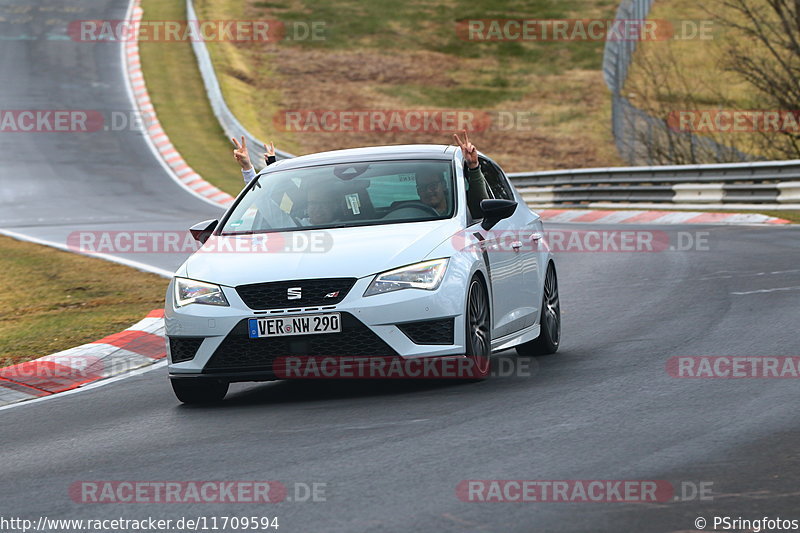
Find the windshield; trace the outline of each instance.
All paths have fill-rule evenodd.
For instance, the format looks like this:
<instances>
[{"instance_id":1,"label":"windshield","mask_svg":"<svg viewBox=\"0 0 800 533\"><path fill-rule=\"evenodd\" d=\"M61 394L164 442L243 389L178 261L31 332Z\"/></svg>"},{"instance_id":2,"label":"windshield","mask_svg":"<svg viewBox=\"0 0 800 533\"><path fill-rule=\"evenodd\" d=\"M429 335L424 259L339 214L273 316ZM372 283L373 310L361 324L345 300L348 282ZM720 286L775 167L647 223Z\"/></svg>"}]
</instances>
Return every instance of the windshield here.
<instances>
[{"instance_id":1,"label":"windshield","mask_svg":"<svg viewBox=\"0 0 800 533\"><path fill-rule=\"evenodd\" d=\"M256 182L245 194L227 219L221 231L225 234L283 231L301 228L323 228L422 221L451 217L454 209L452 166L449 161L412 161L401 161L352 163L303 168L272 172L258 177Z\"/></svg>"}]
</instances>

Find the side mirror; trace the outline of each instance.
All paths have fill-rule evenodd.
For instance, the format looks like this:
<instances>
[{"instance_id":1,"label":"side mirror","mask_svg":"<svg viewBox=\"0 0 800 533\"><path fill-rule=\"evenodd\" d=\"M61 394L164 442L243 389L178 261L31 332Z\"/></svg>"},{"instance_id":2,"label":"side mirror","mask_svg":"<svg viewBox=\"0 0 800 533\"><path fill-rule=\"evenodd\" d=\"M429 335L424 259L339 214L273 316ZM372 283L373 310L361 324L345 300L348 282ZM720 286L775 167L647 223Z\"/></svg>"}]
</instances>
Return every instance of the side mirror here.
<instances>
[{"instance_id":1,"label":"side mirror","mask_svg":"<svg viewBox=\"0 0 800 533\"><path fill-rule=\"evenodd\" d=\"M212 220L207 220L193 225L189 230L194 239L203 245L212 234L218 223L218 220L214 219Z\"/></svg>"},{"instance_id":2,"label":"side mirror","mask_svg":"<svg viewBox=\"0 0 800 533\"><path fill-rule=\"evenodd\" d=\"M484 217L481 227L486 230L489 230L501 220L508 218L513 215L517 207L517 202L512 200L500 199L485 199L480 202L480 207Z\"/></svg>"}]
</instances>

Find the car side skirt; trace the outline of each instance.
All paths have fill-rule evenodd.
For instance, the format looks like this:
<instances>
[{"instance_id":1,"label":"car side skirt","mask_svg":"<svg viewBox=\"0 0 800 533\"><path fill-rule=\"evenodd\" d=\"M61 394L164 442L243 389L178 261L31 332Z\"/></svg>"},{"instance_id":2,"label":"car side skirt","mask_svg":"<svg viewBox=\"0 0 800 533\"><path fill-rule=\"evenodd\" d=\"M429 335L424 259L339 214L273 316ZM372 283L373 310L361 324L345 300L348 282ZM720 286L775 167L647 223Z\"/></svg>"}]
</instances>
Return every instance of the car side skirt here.
<instances>
[{"instance_id":1,"label":"car side skirt","mask_svg":"<svg viewBox=\"0 0 800 533\"><path fill-rule=\"evenodd\" d=\"M535 339L540 335L540 326L538 323L523 330L492 340L492 351L495 352L505 350Z\"/></svg>"}]
</instances>

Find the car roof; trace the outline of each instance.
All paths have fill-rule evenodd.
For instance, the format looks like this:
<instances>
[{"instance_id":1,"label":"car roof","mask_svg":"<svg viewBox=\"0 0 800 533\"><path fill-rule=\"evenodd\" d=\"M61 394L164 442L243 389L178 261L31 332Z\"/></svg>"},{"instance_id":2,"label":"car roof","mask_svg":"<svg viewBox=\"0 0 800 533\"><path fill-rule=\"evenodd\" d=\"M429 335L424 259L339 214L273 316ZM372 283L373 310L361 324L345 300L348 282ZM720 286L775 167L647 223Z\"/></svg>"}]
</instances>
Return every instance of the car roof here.
<instances>
[{"instance_id":1,"label":"car roof","mask_svg":"<svg viewBox=\"0 0 800 533\"><path fill-rule=\"evenodd\" d=\"M281 160L263 170L280 170L331 163L335 164L375 160L420 159L430 159L451 160L457 147L451 145L417 144L415 145L392 145L356 148L322 152Z\"/></svg>"}]
</instances>

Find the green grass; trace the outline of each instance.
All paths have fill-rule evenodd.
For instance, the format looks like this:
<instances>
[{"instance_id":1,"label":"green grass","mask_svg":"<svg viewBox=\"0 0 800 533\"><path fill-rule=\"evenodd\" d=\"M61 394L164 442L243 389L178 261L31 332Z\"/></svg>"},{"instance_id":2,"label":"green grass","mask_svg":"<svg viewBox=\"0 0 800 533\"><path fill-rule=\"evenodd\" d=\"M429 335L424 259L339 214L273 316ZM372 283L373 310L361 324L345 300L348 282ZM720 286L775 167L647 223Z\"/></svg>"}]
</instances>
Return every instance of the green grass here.
<instances>
[{"instance_id":1,"label":"green grass","mask_svg":"<svg viewBox=\"0 0 800 533\"><path fill-rule=\"evenodd\" d=\"M538 120L536 131L485 135L481 139L509 171L621 164L610 131L610 99L600 72L604 41L547 42L543 41L470 41L456 31L458 22L473 19L612 19L618 0L445 0L441 2L380 0L289 0L282 2L252 0L194 0L199 18L208 20L233 19L280 21L291 37L294 24L323 24L322 40L286 39L271 43L251 42L212 42L207 44L227 103L242 124L256 136L296 154L372 144L407 142L448 142L448 138L410 134L395 137L344 133L336 136L282 131L271 118L285 109L371 109L466 108L487 111L529 111L547 120ZM409 76L405 66L411 56L417 72Z\"/></svg>"},{"instance_id":2,"label":"green grass","mask_svg":"<svg viewBox=\"0 0 800 533\"><path fill-rule=\"evenodd\" d=\"M144 317L150 310L163 308L164 297L168 281L162 277L134 270L125 266L0 236L0 269L4 273L0 280L0 367L32 359L94 341L127 328Z\"/></svg>"},{"instance_id":3,"label":"green grass","mask_svg":"<svg viewBox=\"0 0 800 533\"><path fill-rule=\"evenodd\" d=\"M295 46L340 49L365 47L402 50L419 49L441 52L461 58L481 57L522 59L539 72L559 71L568 68L599 68L603 42L569 42L565 43L522 41L468 42L454 30L458 21L473 19L513 19L518 18L555 19L582 18L612 14L617 5L614 0L587 1L573 0L460 0L445 2L378 0L300 0L278 6L271 2L250 2L255 13L263 12L287 22L324 21L326 39L321 41L303 40L286 42L287 46Z\"/></svg>"},{"instance_id":4,"label":"green grass","mask_svg":"<svg viewBox=\"0 0 800 533\"><path fill-rule=\"evenodd\" d=\"M207 180L232 195L236 195L243 187L242 178L232 157L232 145L226 137L211 109L190 42L140 42L141 60L148 91L159 119L173 144L192 168ZM143 0L144 20L180 20L186 18L183 1Z\"/></svg>"},{"instance_id":5,"label":"green grass","mask_svg":"<svg viewBox=\"0 0 800 533\"><path fill-rule=\"evenodd\" d=\"M425 106L450 107L454 101L458 101L461 106L473 108L490 108L497 104L510 99L518 100L522 95L524 91L502 88L476 88L466 87L448 88L432 87L421 85L393 85L380 89L384 94L401 98L410 105Z\"/></svg>"},{"instance_id":6,"label":"green grass","mask_svg":"<svg viewBox=\"0 0 800 533\"><path fill-rule=\"evenodd\" d=\"M278 20L291 32L295 24L323 23L323 40L282 40L276 43L244 42L207 42L223 94L232 112L253 135L296 154L381 143L381 136L349 135L327 136L283 131L273 119L286 109L341 109L465 108L489 111L530 111L539 117L536 131L484 135L481 140L500 149L491 150L508 171L621 164L612 140L609 121L610 101L600 75L603 41L554 42L479 42L466 40L456 32L457 22L474 18L520 19L613 18L618 0L446 0L442 2L371 0L288 0L284 2L249 0L194 0L199 20ZM142 66L150 95L164 129L188 163L205 179L233 195L243 186L230 147L210 108L189 42L142 42ZM394 58L421 52L421 61L431 61L432 75L403 80L402 71L387 83L369 75L357 84L333 83L332 95L324 85L326 56L339 54L342 70L361 70L362 63L351 55L363 53L370 68L383 64L390 70ZM184 1L142 0L145 20L185 19ZM303 65L308 51L324 54L302 74L285 73L285 65ZM449 138L411 134L385 142L449 142ZM432 67L436 61L453 66L444 70Z\"/></svg>"},{"instance_id":7,"label":"green grass","mask_svg":"<svg viewBox=\"0 0 800 533\"><path fill-rule=\"evenodd\" d=\"M800 223L800 211L792 210L788 210L784 211L780 210L759 210L758 213L773 217L782 219L787 220L795 224Z\"/></svg>"}]
</instances>

